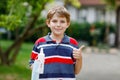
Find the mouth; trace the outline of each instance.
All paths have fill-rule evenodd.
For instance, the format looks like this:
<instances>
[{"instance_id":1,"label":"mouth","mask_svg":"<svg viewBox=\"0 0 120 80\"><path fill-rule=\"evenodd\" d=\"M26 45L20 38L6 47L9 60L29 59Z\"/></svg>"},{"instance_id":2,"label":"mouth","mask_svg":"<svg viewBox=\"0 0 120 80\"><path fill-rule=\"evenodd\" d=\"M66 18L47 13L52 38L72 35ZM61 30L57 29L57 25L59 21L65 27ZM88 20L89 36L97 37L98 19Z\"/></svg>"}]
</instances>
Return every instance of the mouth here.
<instances>
[{"instance_id":1,"label":"mouth","mask_svg":"<svg viewBox=\"0 0 120 80\"><path fill-rule=\"evenodd\" d=\"M63 29L54 28L56 29L54 30L60 31Z\"/></svg>"}]
</instances>

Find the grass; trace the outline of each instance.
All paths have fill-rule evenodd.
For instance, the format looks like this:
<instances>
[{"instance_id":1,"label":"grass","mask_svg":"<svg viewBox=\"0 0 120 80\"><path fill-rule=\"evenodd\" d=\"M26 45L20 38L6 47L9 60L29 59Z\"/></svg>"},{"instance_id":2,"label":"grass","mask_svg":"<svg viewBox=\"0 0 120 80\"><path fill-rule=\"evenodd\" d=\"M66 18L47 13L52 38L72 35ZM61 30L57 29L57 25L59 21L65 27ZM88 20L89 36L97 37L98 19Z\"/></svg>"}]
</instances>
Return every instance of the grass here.
<instances>
[{"instance_id":1,"label":"grass","mask_svg":"<svg viewBox=\"0 0 120 80\"><path fill-rule=\"evenodd\" d=\"M1 66L0 64L0 80L30 80L31 76L31 70L29 68L28 63L30 58L30 54L32 50L33 44L31 43L24 43L21 48L18 56L17 57L15 64L10 66ZM0 44L3 48L5 51L7 47L11 45L9 44L12 44L13 41L10 41L2 40L1 39ZM5 45L6 44L8 45Z\"/></svg>"}]
</instances>

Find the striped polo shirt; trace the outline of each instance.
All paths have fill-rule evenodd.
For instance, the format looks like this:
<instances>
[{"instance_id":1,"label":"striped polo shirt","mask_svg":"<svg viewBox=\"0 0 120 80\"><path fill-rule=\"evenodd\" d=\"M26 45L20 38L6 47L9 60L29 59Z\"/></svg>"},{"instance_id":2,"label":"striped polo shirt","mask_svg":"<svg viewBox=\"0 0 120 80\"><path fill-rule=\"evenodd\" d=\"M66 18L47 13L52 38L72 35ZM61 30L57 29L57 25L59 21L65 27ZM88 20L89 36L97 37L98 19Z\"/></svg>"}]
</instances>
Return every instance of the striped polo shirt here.
<instances>
[{"instance_id":1,"label":"striped polo shirt","mask_svg":"<svg viewBox=\"0 0 120 80\"><path fill-rule=\"evenodd\" d=\"M76 40L66 35L64 35L64 37L60 43L57 43L50 38L50 34L47 35L47 36L40 38L35 42L31 55L31 58L29 63L30 65L34 63L34 60L38 57L36 56L40 53L40 49L43 48L44 50L45 58L44 69L44 73L39 75L40 80L75 80L75 75L74 71L75 59L73 57L73 50L74 48L78 48L78 44Z\"/></svg>"}]
</instances>

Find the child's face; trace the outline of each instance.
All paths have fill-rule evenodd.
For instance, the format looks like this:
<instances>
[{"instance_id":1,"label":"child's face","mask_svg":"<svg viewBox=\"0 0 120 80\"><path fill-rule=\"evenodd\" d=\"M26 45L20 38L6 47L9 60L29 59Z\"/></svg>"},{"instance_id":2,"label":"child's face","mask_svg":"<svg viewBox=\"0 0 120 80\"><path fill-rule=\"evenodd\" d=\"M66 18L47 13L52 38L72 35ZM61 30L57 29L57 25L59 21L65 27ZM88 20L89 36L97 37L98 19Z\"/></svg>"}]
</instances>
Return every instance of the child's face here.
<instances>
[{"instance_id":1,"label":"child's face","mask_svg":"<svg viewBox=\"0 0 120 80\"><path fill-rule=\"evenodd\" d=\"M67 28L69 27L70 23L68 23L66 17L59 17L58 15L54 14L50 21L51 22L47 22L48 27L50 28L52 33L55 35L63 35Z\"/></svg>"}]
</instances>

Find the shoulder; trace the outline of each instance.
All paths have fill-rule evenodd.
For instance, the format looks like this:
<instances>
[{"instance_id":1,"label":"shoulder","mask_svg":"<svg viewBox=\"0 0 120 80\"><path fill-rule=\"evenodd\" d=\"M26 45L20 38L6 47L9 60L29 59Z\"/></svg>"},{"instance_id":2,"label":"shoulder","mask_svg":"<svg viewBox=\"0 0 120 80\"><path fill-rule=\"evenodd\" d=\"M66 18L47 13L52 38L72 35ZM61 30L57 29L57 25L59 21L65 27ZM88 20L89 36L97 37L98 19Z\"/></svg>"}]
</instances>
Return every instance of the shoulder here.
<instances>
[{"instance_id":1,"label":"shoulder","mask_svg":"<svg viewBox=\"0 0 120 80\"><path fill-rule=\"evenodd\" d=\"M35 44L40 44L38 43L46 42L46 39L43 37L40 38L35 41Z\"/></svg>"},{"instance_id":2,"label":"shoulder","mask_svg":"<svg viewBox=\"0 0 120 80\"><path fill-rule=\"evenodd\" d=\"M74 45L78 46L78 44L77 40L71 37L70 38L70 43Z\"/></svg>"}]
</instances>

